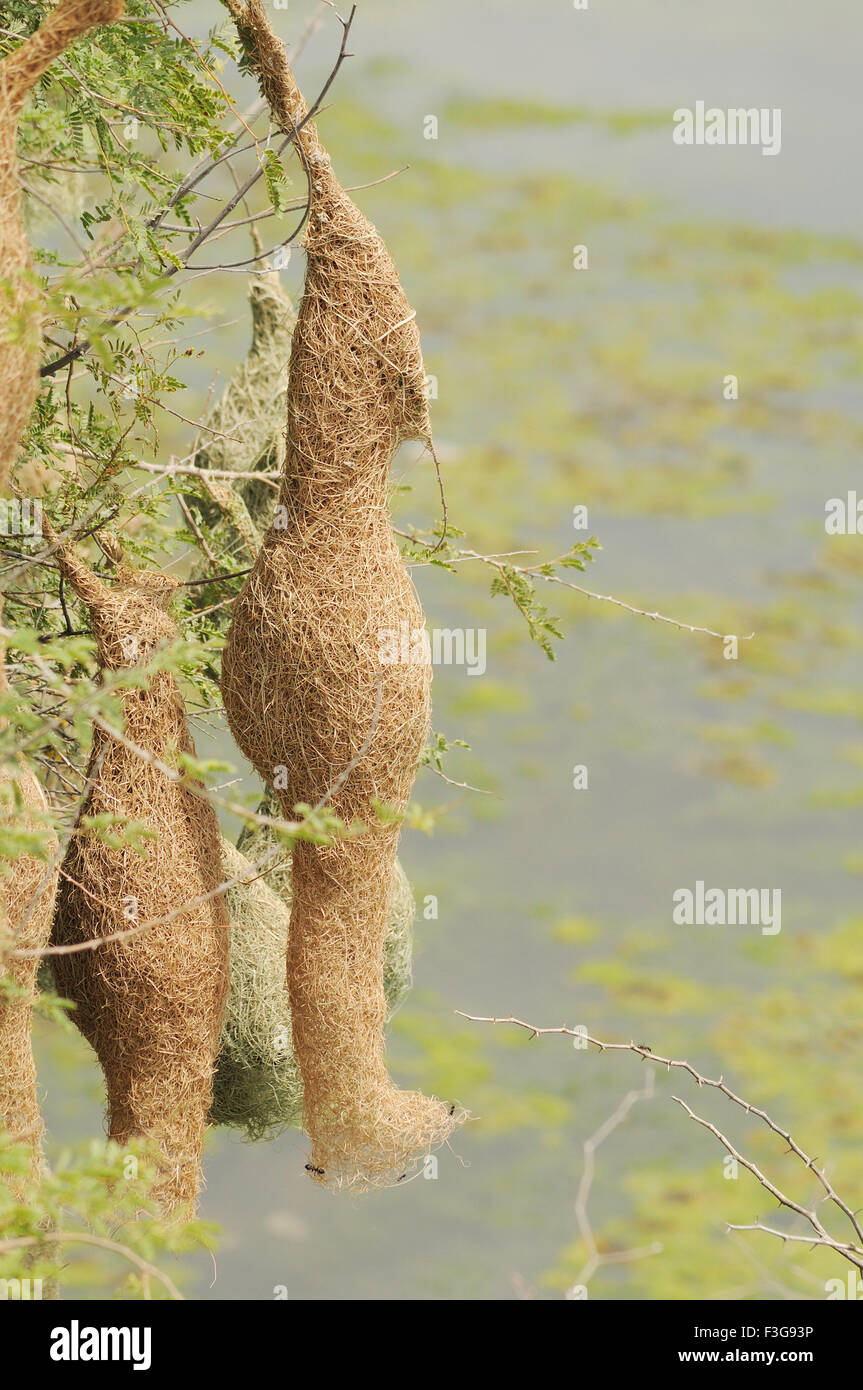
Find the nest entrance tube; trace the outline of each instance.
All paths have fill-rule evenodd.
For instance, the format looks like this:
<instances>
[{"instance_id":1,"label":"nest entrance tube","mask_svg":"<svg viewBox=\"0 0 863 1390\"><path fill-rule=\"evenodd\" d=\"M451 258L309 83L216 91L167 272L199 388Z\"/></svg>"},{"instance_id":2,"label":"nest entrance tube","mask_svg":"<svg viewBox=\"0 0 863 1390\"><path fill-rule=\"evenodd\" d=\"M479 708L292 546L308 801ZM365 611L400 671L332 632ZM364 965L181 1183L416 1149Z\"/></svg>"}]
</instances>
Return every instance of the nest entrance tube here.
<instances>
[{"instance_id":1,"label":"nest entrance tube","mask_svg":"<svg viewBox=\"0 0 863 1390\"><path fill-rule=\"evenodd\" d=\"M228 918L221 893L220 837L214 809L202 795L170 778L156 763L172 765L178 754L195 754L182 700L173 676L156 668L143 686L123 691L125 724L122 741L97 723L87 771L90 789L61 867L53 940L56 945L78 945L102 937L116 938L94 948L50 958L58 991L75 1002L74 1021L97 1052L106 1078L110 1137L122 1145L138 1134L154 1139L161 1163L156 1193L165 1212L191 1208L200 1183L200 1163L228 977ZM158 647L177 635L168 608L177 580L116 564L117 587L110 588L80 563L67 546L54 550L62 573L88 609L103 671L145 665ZM83 817L106 814L143 825L154 835L144 841L146 858L129 844L114 848L80 823Z\"/></svg>"},{"instance_id":2,"label":"nest entrance tube","mask_svg":"<svg viewBox=\"0 0 863 1390\"><path fill-rule=\"evenodd\" d=\"M304 1082L304 1123L312 1141L310 1172L319 1182L356 1188L391 1183L450 1134L458 1121L441 1101L395 1087L384 1064L383 950L399 833L397 825L379 823L378 805L404 812L430 722L430 664L382 664L383 634L423 628L423 614L392 534L388 514L389 463L401 441L430 438L424 371L416 322L384 243L338 182L260 0L227 0L250 64L281 128L294 134L310 184L306 281L293 335L289 369L286 461L279 502L288 526L271 526L235 608L223 660L223 697L233 737L267 783L275 783L286 818L300 802L313 805L322 800L347 824L359 819L367 828L362 835L323 846L301 841L294 846L288 975L295 1051Z\"/></svg>"}]
</instances>

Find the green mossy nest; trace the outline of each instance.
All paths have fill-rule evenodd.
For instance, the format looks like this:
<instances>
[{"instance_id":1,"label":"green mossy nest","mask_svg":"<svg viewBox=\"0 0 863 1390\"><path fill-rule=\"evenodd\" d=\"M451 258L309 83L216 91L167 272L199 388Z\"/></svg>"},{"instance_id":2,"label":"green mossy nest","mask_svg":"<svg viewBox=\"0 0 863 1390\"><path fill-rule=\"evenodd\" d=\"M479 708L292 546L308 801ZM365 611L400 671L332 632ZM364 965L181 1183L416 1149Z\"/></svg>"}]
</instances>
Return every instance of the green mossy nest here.
<instances>
[{"instance_id":1,"label":"green mossy nest","mask_svg":"<svg viewBox=\"0 0 863 1390\"><path fill-rule=\"evenodd\" d=\"M239 1129L250 1142L271 1138L289 1128L302 1128L303 1083L293 1052L291 1020L286 982L286 959L290 914L290 865L277 865L263 878L244 854L227 841L221 842L224 880L247 876L251 881L231 887L225 895L231 925L230 990L221 1037L210 1116L212 1123ZM384 988L390 1016L410 988L415 901L405 871L397 865L384 953ZM270 844L269 831L262 829L243 833L241 846L262 861Z\"/></svg>"}]
</instances>

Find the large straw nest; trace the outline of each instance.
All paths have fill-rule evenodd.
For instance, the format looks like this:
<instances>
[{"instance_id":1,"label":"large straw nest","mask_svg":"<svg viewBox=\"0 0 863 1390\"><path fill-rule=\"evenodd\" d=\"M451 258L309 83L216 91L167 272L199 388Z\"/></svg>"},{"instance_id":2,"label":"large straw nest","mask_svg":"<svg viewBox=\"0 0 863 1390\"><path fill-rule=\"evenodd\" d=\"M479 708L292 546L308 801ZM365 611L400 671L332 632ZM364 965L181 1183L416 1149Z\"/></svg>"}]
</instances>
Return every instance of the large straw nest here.
<instances>
[{"instance_id":1,"label":"large straw nest","mask_svg":"<svg viewBox=\"0 0 863 1390\"><path fill-rule=\"evenodd\" d=\"M245 879L227 890L226 899L231 925L230 991L224 1019L210 1117L214 1123L238 1129L251 1141L267 1139L302 1123L302 1079L293 1051L286 971L291 895L290 855L267 825L246 825L237 848L222 841L223 879ZM288 358L296 313L276 271L252 278L250 286L251 345L206 418L194 461L202 471L202 496L186 497L210 528L210 544L220 568L252 562L260 547L260 536L271 520L277 497L272 487L254 474L283 468ZM384 991L390 1014L410 989L415 905L408 879L397 860L384 955ZM263 816L278 817L280 808L270 793L257 809ZM214 469L250 477L248 481L206 477ZM195 579L206 577L214 562L202 559L192 572ZM262 876L251 864L268 865Z\"/></svg>"},{"instance_id":2,"label":"large straw nest","mask_svg":"<svg viewBox=\"0 0 863 1390\"><path fill-rule=\"evenodd\" d=\"M338 183L311 121L296 138L310 186L306 282L292 341L288 389L287 458L280 500L290 521L286 529L271 527L234 611L223 663L223 693L230 726L241 749L268 783L282 767L280 802L287 816L298 803L315 804L324 798L345 823L362 820L366 833L324 847L301 841L295 848L288 970L295 1050L305 1082L304 1123L313 1143L310 1168L317 1181L356 1188L397 1181L411 1164L448 1136L457 1121L440 1101L398 1090L387 1074L384 1058L383 942L399 832L397 824L377 824L379 803L404 811L429 725L430 663L381 665L382 633L423 628L423 616L388 523L388 468L395 448L404 440L430 437L424 371L415 320L383 241ZM261 0L228 0L251 65L282 129L293 130L308 114L280 44L272 34Z\"/></svg>"},{"instance_id":3,"label":"large straw nest","mask_svg":"<svg viewBox=\"0 0 863 1390\"><path fill-rule=\"evenodd\" d=\"M19 116L28 95L51 62L87 31L122 15L125 0L62 0L36 32L0 61L0 279L7 284L0 296L0 378L3 388L0 400L0 492L5 486L20 438L27 425L39 389L38 364L40 338L38 295L31 266L30 249L23 222L16 146Z\"/></svg>"},{"instance_id":4,"label":"large straw nest","mask_svg":"<svg viewBox=\"0 0 863 1390\"><path fill-rule=\"evenodd\" d=\"M135 1135L151 1136L159 1147L162 1168L157 1190L166 1211L191 1205L199 1187L203 1137L211 1101L213 1072L228 982L228 917L221 892L220 838L215 813L198 785L180 785L158 764L173 766L178 755L195 753L175 678L155 669L142 686L123 692L125 727L122 741L96 723L87 774L90 788L62 865L53 938L55 945L72 946L115 937L94 949L51 957L58 991L75 1002L74 1020L96 1050L106 1077L110 1136L122 1145ZM66 546L55 552L63 574L86 605L104 671L146 665L158 648L174 639L177 629L167 610L177 581L161 574L133 570L120 561L116 568L116 586L110 588L86 568ZM141 824L156 837L146 841L145 857L129 845L114 849L81 823L83 817L106 815Z\"/></svg>"}]
</instances>

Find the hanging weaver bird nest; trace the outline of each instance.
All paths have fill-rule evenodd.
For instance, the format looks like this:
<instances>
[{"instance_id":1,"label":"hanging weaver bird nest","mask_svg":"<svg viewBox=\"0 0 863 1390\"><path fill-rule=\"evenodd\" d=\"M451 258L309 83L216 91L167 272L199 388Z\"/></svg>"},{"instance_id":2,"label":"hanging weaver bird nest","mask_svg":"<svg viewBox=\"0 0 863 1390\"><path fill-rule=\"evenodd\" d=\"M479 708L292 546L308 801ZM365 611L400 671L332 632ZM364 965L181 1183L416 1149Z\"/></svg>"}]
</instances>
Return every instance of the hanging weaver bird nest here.
<instances>
[{"instance_id":1,"label":"hanging weaver bird nest","mask_svg":"<svg viewBox=\"0 0 863 1390\"><path fill-rule=\"evenodd\" d=\"M11 951L38 951L47 946L50 935L57 876L56 868L57 840L53 833L45 842L46 860L25 853L12 860L5 877L0 878L0 1130L27 1146L32 1154L28 1176L17 1175L9 1184L16 1195L22 1196L28 1178L38 1177L41 1167L42 1121L37 1093L35 1064L31 1044L32 1009L40 956L14 957ZM0 777L0 823L20 832L38 828L38 815L47 809L44 795L32 772L22 763L13 777ZM5 652L0 641L0 696L6 693ZM2 988L4 975L12 988L8 995Z\"/></svg>"},{"instance_id":2,"label":"hanging weaver bird nest","mask_svg":"<svg viewBox=\"0 0 863 1390\"><path fill-rule=\"evenodd\" d=\"M177 682L169 673L156 669L137 687L123 691L125 726L121 739L96 721L87 774L90 789L61 867L53 941L58 945L76 945L112 937L97 948L51 957L57 990L76 1004L73 1019L96 1051L106 1077L110 1137L122 1145L137 1134L153 1138L162 1157L157 1193L166 1211L191 1207L199 1186L203 1137L211 1101L213 1073L228 982L228 917L221 892L220 838L215 814L199 785L181 784L167 773L180 754L195 755ZM104 672L146 666L158 649L177 635L167 609L178 581L165 575L133 570L123 562L116 544L103 543L116 563L115 587L109 588L45 527L63 576L86 606ZM112 847L81 819L107 815L144 826L150 833L143 854L130 845Z\"/></svg>"},{"instance_id":3,"label":"hanging weaver bird nest","mask_svg":"<svg viewBox=\"0 0 863 1390\"><path fill-rule=\"evenodd\" d=\"M249 291L253 338L247 355L234 372L224 392L204 419L203 441L193 450L193 460L201 475L195 493L185 494L185 506L209 529L209 555L201 555L190 574L196 585L211 575L251 564L259 551L261 535L272 518L278 490L271 474L280 474L284 461L284 425L290 340L295 318L292 302L280 285L278 272L271 271L252 280ZM212 601L207 590L197 589L203 607L209 607ZM227 625L227 608L210 621ZM239 475L232 479L218 475L226 473Z\"/></svg>"},{"instance_id":4,"label":"hanging weaver bird nest","mask_svg":"<svg viewBox=\"0 0 863 1390\"><path fill-rule=\"evenodd\" d=\"M225 390L203 421L206 428L203 441L198 447L194 462L203 470L221 470L244 473L281 469L284 461L284 421L291 336L295 318L292 302L282 287L277 270L254 277L249 287L252 334L248 353L232 375ZM272 504L272 489L259 493ZM245 491L249 485L243 480L239 486Z\"/></svg>"},{"instance_id":5,"label":"hanging weaver bird nest","mask_svg":"<svg viewBox=\"0 0 863 1390\"><path fill-rule=\"evenodd\" d=\"M197 580L218 569L250 564L260 547L260 534L271 518L277 493L272 480L255 479L255 473L281 472L284 461L284 425L290 340L295 318L291 301L280 285L278 272L272 271L253 279L249 292L253 337L248 354L234 373L221 397L205 418L204 442L195 450L194 461L202 475L197 495L185 497L210 529L212 550L218 558L200 561L192 576ZM217 472L249 473L249 481L218 478Z\"/></svg>"},{"instance_id":6,"label":"hanging weaver bird nest","mask_svg":"<svg viewBox=\"0 0 863 1390\"><path fill-rule=\"evenodd\" d=\"M293 1051L286 971L291 895L290 853L266 825L248 826L241 832L238 850L223 840L222 860L224 880L246 879L227 890L226 901L232 926L230 986L215 1077L211 1121L240 1130L251 1141L269 1138L302 1123L302 1080ZM205 441L196 450L195 463L202 471L202 495L185 499L209 526L211 548L218 553L218 568L253 562L260 547L260 537L272 519L276 498L274 488L254 474L283 468L288 357L295 316L291 301L276 272L252 278L249 293L252 327L251 348L206 419ZM390 1015L411 987L414 900L407 877L398 860L384 951L384 991ZM281 814L275 798L269 793L258 808L259 815L276 818ZM249 474L249 482L206 476L216 471ZM191 577L203 579L214 565L202 557ZM262 877L250 862L268 867Z\"/></svg>"},{"instance_id":7,"label":"hanging weaver bird nest","mask_svg":"<svg viewBox=\"0 0 863 1390\"><path fill-rule=\"evenodd\" d=\"M38 390L38 362L40 338L37 289L31 267L30 250L23 224L16 145L18 120L26 98L52 61L90 29L118 18L124 11L124 0L62 0L36 32L0 61L0 279L6 286L0 293L0 380L4 385L0 407L0 490L4 489L20 437L26 428Z\"/></svg>"},{"instance_id":8,"label":"hanging weaver bird nest","mask_svg":"<svg viewBox=\"0 0 863 1390\"><path fill-rule=\"evenodd\" d=\"M223 697L232 734L265 781L277 784L283 813L324 799L345 824L363 822L365 833L324 846L301 841L294 846L288 972L294 1047L304 1081L304 1125L313 1143L309 1172L318 1182L359 1188L398 1181L408 1167L449 1136L458 1120L442 1102L395 1087L384 1062L383 950L399 832L429 725L431 668L421 641L417 663L381 664L385 633L422 632L424 616L388 524L389 463L402 440L431 440L424 372L415 320L383 241L338 183L260 0L227 0L250 66L280 128L292 133L309 180L306 281L293 336L289 369L286 465L279 501L288 523L271 527L234 610L223 662ZM396 815L379 817L382 804Z\"/></svg>"},{"instance_id":9,"label":"hanging weaver bird nest","mask_svg":"<svg viewBox=\"0 0 863 1390\"><path fill-rule=\"evenodd\" d=\"M303 1088L300 1071L294 1056L286 978L286 959L290 918L290 868L282 865L261 877L259 869L234 846L222 840L222 871L224 881L243 880L227 890L225 897L231 925L230 990L223 1024L210 1116L213 1123L240 1129L250 1141L270 1138L302 1123ZM414 901L406 875L399 866L389 907L389 925L384 954L384 990L390 1014L410 987L411 956ZM244 838L244 846L260 863L272 843L265 828Z\"/></svg>"}]
</instances>

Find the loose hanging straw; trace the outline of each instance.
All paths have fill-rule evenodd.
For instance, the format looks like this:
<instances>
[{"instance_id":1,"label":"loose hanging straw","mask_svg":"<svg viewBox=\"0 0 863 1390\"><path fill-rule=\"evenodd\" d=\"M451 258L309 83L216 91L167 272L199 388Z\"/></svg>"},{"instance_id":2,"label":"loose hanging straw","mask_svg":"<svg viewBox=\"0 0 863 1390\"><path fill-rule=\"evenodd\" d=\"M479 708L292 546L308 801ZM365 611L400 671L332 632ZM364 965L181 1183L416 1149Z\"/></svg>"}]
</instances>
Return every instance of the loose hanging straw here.
<instances>
[{"instance_id":1,"label":"loose hanging straw","mask_svg":"<svg viewBox=\"0 0 863 1390\"><path fill-rule=\"evenodd\" d=\"M228 980L228 918L222 895L215 892L221 883L220 837L215 812L201 795L169 778L151 759L172 766L179 754L195 755L182 700L173 675L156 669L143 686L123 691L124 743L96 724L87 774L90 789L61 867L53 944L74 947L101 937L117 938L95 948L51 957L57 991L76 1002L73 1018L98 1055L106 1078L110 1136L122 1145L137 1134L155 1139L163 1166L156 1191L166 1212L191 1208L200 1184L200 1161ZM130 569L112 545L117 586L109 588L46 528L62 574L88 609L103 671L144 666L178 631L167 610L178 581L167 575ZM82 817L117 816L121 826L137 821L155 836L144 841L145 857L130 846L112 847L82 823Z\"/></svg>"},{"instance_id":2,"label":"loose hanging straw","mask_svg":"<svg viewBox=\"0 0 863 1390\"><path fill-rule=\"evenodd\" d=\"M37 31L0 62L0 283L0 380L3 390L0 399L0 491L4 491L20 437L26 428L38 392L39 302L31 267L30 248L23 224L16 145L18 120L26 98L49 64L88 30L118 18L124 11L124 0L61 0ZM12 330L12 320L20 318L25 322Z\"/></svg>"},{"instance_id":3,"label":"loose hanging straw","mask_svg":"<svg viewBox=\"0 0 863 1390\"><path fill-rule=\"evenodd\" d=\"M294 137L309 180L306 281L292 342L288 389L287 457L280 499L287 526L272 525L236 606L223 662L223 696L231 729L240 747L266 781L275 784L286 817L299 802L314 804L324 797L346 824L358 819L369 827L363 835L323 847L302 841L294 848L288 972L295 1052L304 1078L304 1123L313 1143L309 1172L318 1182L357 1188L398 1181L410 1165L449 1136L458 1120L442 1102L396 1088L384 1065L383 947L399 832L397 824L379 825L377 808L382 802L400 814L407 804L429 723L430 668L421 645L417 663L382 665L380 655L385 632L422 631L423 615L388 522L388 471L393 452L404 439L429 439L430 429L418 330L383 241L339 185L260 0L228 0L246 55L277 122Z\"/></svg>"}]
</instances>

